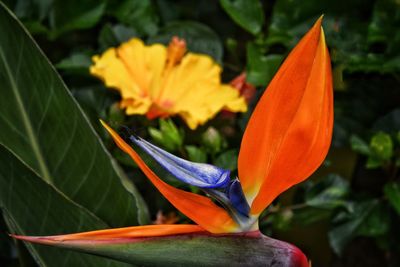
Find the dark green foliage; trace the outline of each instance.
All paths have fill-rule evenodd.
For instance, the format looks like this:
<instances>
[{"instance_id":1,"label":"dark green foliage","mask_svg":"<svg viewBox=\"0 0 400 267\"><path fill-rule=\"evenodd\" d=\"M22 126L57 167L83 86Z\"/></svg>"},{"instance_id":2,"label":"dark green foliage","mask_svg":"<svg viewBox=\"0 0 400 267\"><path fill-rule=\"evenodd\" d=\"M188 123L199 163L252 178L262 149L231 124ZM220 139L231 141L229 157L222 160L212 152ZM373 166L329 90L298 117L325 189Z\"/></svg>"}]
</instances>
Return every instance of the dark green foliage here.
<instances>
[{"instance_id":1,"label":"dark green foliage","mask_svg":"<svg viewBox=\"0 0 400 267\"><path fill-rule=\"evenodd\" d=\"M19 183L30 183L42 193L40 197L29 196L28 200L9 202L6 196L16 198L18 191L13 195L0 186L0 203L10 231L14 227L26 228L9 205L19 206L22 211L26 201L39 204L46 196L65 209L37 216L61 217L71 211L71 218L82 216L82 224L73 224L70 219L60 222L61 226L46 226L46 233L37 221L22 233L47 234L137 224L137 202L125 188L136 194L130 182L134 182L148 203L153 220L159 210L165 213L176 212L146 180L133 162L114 145L98 124L99 116L116 127L127 125L139 135L178 155L197 162L207 162L232 170L232 176L237 174L237 158L242 134L251 111L266 86L290 50L318 17L324 14L324 29L332 60L335 95L335 126L332 147L325 163L312 178L284 194L267 209L259 222L262 231L297 245L309 256L314 266L353 266L367 262L376 263L380 266L398 266L400 261L400 139L400 6L397 0L374 0L300 1L222 0L218 1L154 0L63 1L55 0L6 0L6 4L24 24L47 56L60 72L70 91L61 82L47 61L25 34L23 45L12 25L0 13L0 91L10 86L10 78L5 74L6 67L19 68L18 89L26 93L34 87L41 91L39 96L22 96L24 106L37 111L28 113L30 121L40 120L40 108L45 105L50 83L54 84L57 98L48 104L52 121L44 124L53 131L42 137L38 128L33 130L41 148L49 158L45 160L52 186L37 177L45 173L36 160L18 111L15 97L2 93L0 100L0 143L9 149L0 149L0 179L5 178L5 164L26 164L17 169L29 180L21 180L14 174L13 179ZM120 97L89 74L91 57L134 37L139 37L148 43L160 42L166 45L174 35L186 39L190 51L209 54L224 68L223 79L226 83L245 70L248 82L258 87L246 114L232 114L224 112L193 132L178 118L163 120L149 120L142 116L126 116L116 103ZM50 151L56 139L70 140L77 147L61 161L62 171L53 170L56 151ZM0 259L5 259L6 265L17 260L12 252L18 249L21 262L27 254L0 232ZM73 194L75 186L86 172L91 160L98 160L87 187L97 186L80 194ZM77 101L93 126L128 176L128 181L120 168L114 166L70 92ZM166 175L161 168L149 164L170 183L186 190L198 191ZM101 196L108 199L98 212L91 208ZM75 122L79 125L78 137L73 138L70 132ZM45 250L34 246L28 248L36 257ZM110 187L114 188L107 195L99 196L102 187ZM57 259L63 252L53 249L49 252ZM75 168L75 155L80 155L81 167ZM61 181L67 174L74 177L67 184ZM188 222L187 218L175 213L179 222ZM61 95L68 100L57 103ZM23 58L25 64L19 64L19 57ZM106 168L113 174L104 175ZM6 227L0 223L0 231Z\"/></svg>"},{"instance_id":2,"label":"dark green foliage","mask_svg":"<svg viewBox=\"0 0 400 267\"><path fill-rule=\"evenodd\" d=\"M220 3L223 8L235 22L246 30L255 35L260 32L264 22L264 15L261 3L259 0L220 0Z\"/></svg>"}]
</instances>

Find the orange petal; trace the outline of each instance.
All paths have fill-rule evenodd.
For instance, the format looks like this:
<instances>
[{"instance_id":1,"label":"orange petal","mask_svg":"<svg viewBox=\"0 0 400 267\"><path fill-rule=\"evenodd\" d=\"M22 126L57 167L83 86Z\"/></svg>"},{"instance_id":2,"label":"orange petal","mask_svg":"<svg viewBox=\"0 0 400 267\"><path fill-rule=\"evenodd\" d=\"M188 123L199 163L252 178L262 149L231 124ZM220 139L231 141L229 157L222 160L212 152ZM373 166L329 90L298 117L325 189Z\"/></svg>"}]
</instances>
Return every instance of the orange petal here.
<instances>
[{"instance_id":1,"label":"orange petal","mask_svg":"<svg viewBox=\"0 0 400 267\"><path fill-rule=\"evenodd\" d=\"M101 121L103 125L111 135L118 146L121 149L128 154L137 164L142 171L164 196L167 200L179 210L195 222L206 230L212 233L224 233L235 232L239 230L238 226L235 222L225 210L214 203L207 197L188 192L175 188L164 182L151 170L134 150L111 128L105 123Z\"/></svg>"},{"instance_id":2,"label":"orange petal","mask_svg":"<svg viewBox=\"0 0 400 267\"><path fill-rule=\"evenodd\" d=\"M320 18L289 55L271 82L255 109L250 119L242 141L238 164L240 180L247 198L251 206L251 214L259 214L265 208L282 192L305 179L315 171L324 159L329 148L331 140L333 123L333 99L330 60L326 46Z\"/></svg>"},{"instance_id":3,"label":"orange petal","mask_svg":"<svg viewBox=\"0 0 400 267\"><path fill-rule=\"evenodd\" d=\"M73 242L74 244L81 243L105 243L122 242L126 241L130 242L135 241L131 239L140 238L155 237L176 235L193 233L206 232L203 228L197 225L182 224L180 225L153 225L139 226L120 228L101 230L86 232L63 235L47 236L30 236L10 235L14 238L35 243L51 245L55 243L64 243Z\"/></svg>"}]
</instances>

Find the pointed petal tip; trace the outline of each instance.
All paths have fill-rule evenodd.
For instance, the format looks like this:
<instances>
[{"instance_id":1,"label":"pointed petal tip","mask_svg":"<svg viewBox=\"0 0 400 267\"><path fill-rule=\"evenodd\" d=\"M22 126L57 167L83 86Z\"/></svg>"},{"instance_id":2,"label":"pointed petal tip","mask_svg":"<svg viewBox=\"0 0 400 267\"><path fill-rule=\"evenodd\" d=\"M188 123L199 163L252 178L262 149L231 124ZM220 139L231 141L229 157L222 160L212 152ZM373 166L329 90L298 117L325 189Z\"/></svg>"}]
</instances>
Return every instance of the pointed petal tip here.
<instances>
[{"instance_id":1,"label":"pointed petal tip","mask_svg":"<svg viewBox=\"0 0 400 267\"><path fill-rule=\"evenodd\" d=\"M206 233L205 229L198 225L190 224L180 224L176 225L172 224L164 225L150 225L119 228L100 230L62 235L42 236L30 236L11 234L9 236L16 239L33 243L48 245L62 246L85 244L103 243L103 244L140 242L142 240L146 238L152 238L190 234Z\"/></svg>"},{"instance_id":2,"label":"pointed petal tip","mask_svg":"<svg viewBox=\"0 0 400 267\"><path fill-rule=\"evenodd\" d=\"M20 235L8 233L7 235L12 238L14 239L18 239L21 240L25 237Z\"/></svg>"},{"instance_id":3,"label":"pointed petal tip","mask_svg":"<svg viewBox=\"0 0 400 267\"><path fill-rule=\"evenodd\" d=\"M291 52L274 77L252 114L243 137L239 155L238 165L239 178L248 201L251 205L251 215L257 215L278 195L291 186L302 181L311 174L324 158L323 151L329 147L330 139L325 130L332 113L331 96L327 92L330 79L329 53L326 47L324 33L321 26L323 17L322 15ZM304 153L308 153L309 157L314 160L310 163L298 164ZM322 111L316 115L315 110ZM295 146L297 151L292 151ZM289 178L284 179L283 175ZM309 145L305 145L307 140ZM291 171L285 172L286 169Z\"/></svg>"},{"instance_id":4,"label":"pointed petal tip","mask_svg":"<svg viewBox=\"0 0 400 267\"><path fill-rule=\"evenodd\" d=\"M325 37L324 31L323 27L321 27L320 40L321 44L325 46L326 46Z\"/></svg>"},{"instance_id":5,"label":"pointed petal tip","mask_svg":"<svg viewBox=\"0 0 400 267\"><path fill-rule=\"evenodd\" d=\"M314 33L319 35L321 30L322 30L322 23L324 15L321 15L316 21L310 31L310 32L314 32Z\"/></svg>"},{"instance_id":6,"label":"pointed petal tip","mask_svg":"<svg viewBox=\"0 0 400 267\"><path fill-rule=\"evenodd\" d=\"M177 179L185 183L202 188L225 188L230 180L230 171L209 164L192 162L178 157L162 149L139 137L130 136L130 141L138 146L151 157L167 171Z\"/></svg>"},{"instance_id":7,"label":"pointed petal tip","mask_svg":"<svg viewBox=\"0 0 400 267\"><path fill-rule=\"evenodd\" d=\"M11 237L18 240L25 241L33 243L44 244L49 244L54 243L56 242L56 238L52 239L45 236L28 236L12 234L7 234Z\"/></svg>"},{"instance_id":8,"label":"pointed petal tip","mask_svg":"<svg viewBox=\"0 0 400 267\"><path fill-rule=\"evenodd\" d=\"M321 27L322 26L322 22L325 15L326 14L322 14L316 21L314 25L314 27Z\"/></svg>"},{"instance_id":9,"label":"pointed petal tip","mask_svg":"<svg viewBox=\"0 0 400 267\"><path fill-rule=\"evenodd\" d=\"M109 129L109 127L107 123L101 119L99 119L99 120L103 127L107 130Z\"/></svg>"}]
</instances>

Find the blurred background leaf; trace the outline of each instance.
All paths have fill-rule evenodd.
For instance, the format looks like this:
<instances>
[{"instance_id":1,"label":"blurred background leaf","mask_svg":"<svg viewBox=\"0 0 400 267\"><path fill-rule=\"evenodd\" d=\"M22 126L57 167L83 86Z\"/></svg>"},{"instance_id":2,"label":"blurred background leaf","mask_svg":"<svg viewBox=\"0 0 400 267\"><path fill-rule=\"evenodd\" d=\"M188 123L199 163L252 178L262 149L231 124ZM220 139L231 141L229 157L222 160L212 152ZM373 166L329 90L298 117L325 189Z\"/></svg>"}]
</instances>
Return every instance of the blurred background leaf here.
<instances>
[{"instance_id":1,"label":"blurred background leaf","mask_svg":"<svg viewBox=\"0 0 400 267\"><path fill-rule=\"evenodd\" d=\"M126 0L120 1L112 0L108 3L110 6L110 14L114 16L117 20L125 24L130 26L140 34L143 35L154 35L158 30L158 21L159 19L151 0Z\"/></svg>"},{"instance_id":2,"label":"blurred background leaf","mask_svg":"<svg viewBox=\"0 0 400 267\"><path fill-rule=\"evenodd\" d=\"M187 44L188 50L194 52L207 54L214 58L216 61L221 62L223 54L223 47L220 39L216 33L212 29L206 25L193 21L182 21L178 22L172 22L161 28L158 34L149 38L148 43L159 43L168 44L173 36L177 36L186 40Z\"/></svg>"},{"instance_id":3,"label":"blurred background leaf","mask_svg":"<svg viewBox=\"0 0 400 267\"><path fill-rule=\"evenodd\" d=\"M264 22L264 16L262 6L259 0L220 0L220 3L223 8L235 22L246 30L253 34L257 34L260 32Z\"/></svg>"},{"instance_id":4,"label":"blurred background leaf","mask_svg":"<svg viewBox=\"0 0 400 267\"><path fill-rule=\"evenodd\" d=\"M86 1L72 0L67 2L59 0L52 0L52 8L50 9L49 20L50 26L52 30L51 36L55 38L64 32L80 29L85 29L93 27L100 19L104 13L106 5L106 1L104 0L99 1L93 0ZM42 3L40 10L44 10L43 5ZM44 7L48 7L48 2ZM36 1L39 3L42 1ZM44 11L41 12L43 15Z\"/></svg>"}]
</instances>

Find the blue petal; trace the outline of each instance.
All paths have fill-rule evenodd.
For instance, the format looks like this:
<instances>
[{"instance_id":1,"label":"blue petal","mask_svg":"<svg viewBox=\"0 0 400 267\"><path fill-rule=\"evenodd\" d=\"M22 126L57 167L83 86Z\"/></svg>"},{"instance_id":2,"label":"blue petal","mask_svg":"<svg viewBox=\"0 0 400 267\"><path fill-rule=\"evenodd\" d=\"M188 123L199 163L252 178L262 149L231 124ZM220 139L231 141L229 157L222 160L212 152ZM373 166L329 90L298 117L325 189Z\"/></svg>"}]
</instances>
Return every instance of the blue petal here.
<instances>
[{"instance_id":1,"label":"blue petal","mask_svg":"<svg viewBox=\"0 0 400 267\"><path fill-rule=\"evenodd\" d=\"M240 182L236 177L236 179L232 181L229 187L228 192L228 196L230 201L237 211L241 213L243 215L248 216L250 209L250 207L246 199L241 186Z\"/></svg>"},{"instance_id":2,"label":"blue petal","mask_svg":"<svg viewBox=\"0 0 400 267\"><path fill-rule=\"evenodd\" d=\"M230 182L230 171L219 168L209 164L197 163L191 162L175 156L137 136L131 135L129 138L133 143L137 145L147 153L163 167L178 179L188 184L203 188L219 188L224 187Z\"/></svg>"}]
</instances>

